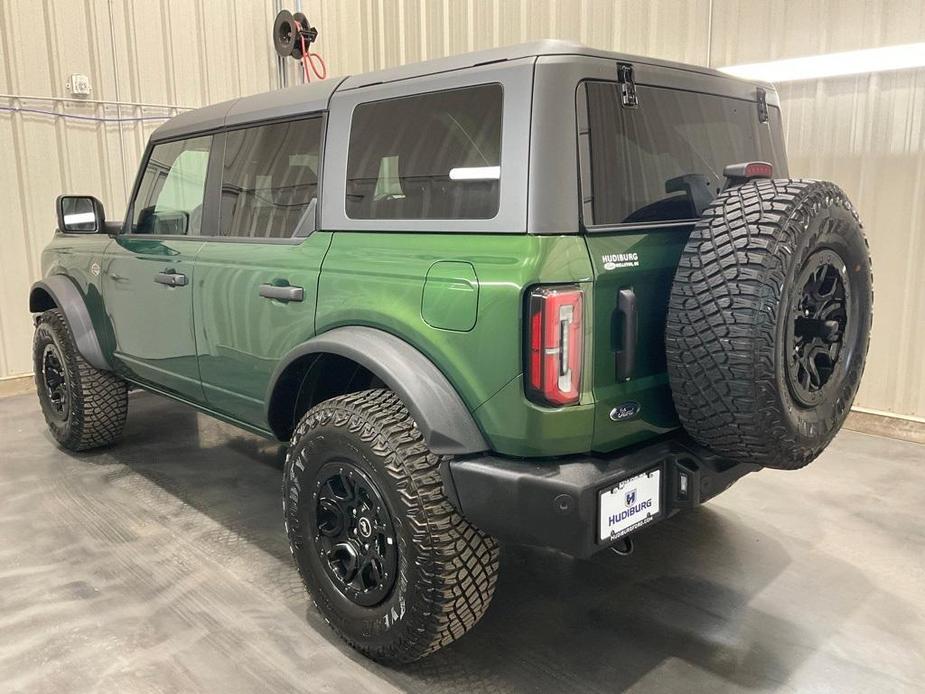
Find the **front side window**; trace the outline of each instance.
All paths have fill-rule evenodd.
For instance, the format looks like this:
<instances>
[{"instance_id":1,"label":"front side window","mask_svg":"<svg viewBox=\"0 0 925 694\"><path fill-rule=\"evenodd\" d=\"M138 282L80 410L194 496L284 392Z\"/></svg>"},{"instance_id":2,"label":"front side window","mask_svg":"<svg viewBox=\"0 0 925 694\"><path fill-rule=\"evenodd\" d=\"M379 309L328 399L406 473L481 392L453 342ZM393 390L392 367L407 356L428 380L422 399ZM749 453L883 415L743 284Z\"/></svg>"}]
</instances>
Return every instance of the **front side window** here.
<instances>
[{"instance_id":1,"label":"front side window","mask_svg":"<svg viewBox=\"0 0 925 694\"><path fill-rule=\"evenodd\" d=\"M313 227L315 203L318 191L318 178L322 129L322 118L317 118L272 124L231 131L226 136L221 192L220 235L230 237L269 238L290 238L302 230Z\"/></svg>"},{"instance_id":2,"label":"front side window","mask_svg":"<svg viewBox=\"0 0 925 694\"><path fill-rule=\"evenodd\" d=\"M354 109L349 140L345 205L347 216L354 219L488 219L497 215L500 201L501 137L503 91L501 85L489 84L361 104Z\"/></svg>"},{"instance_id":3,"label":"front side window","mask_svg":"<svg viewBox=\"0 0 925 694\"><path fill-rule=\"evenodd\" d=\"M751 161L766 161L773 164L777 175L787 175L780 167L784 161L779 109L769 107L770 123L759 122L756 103L726 97L647 86L637 86L640 107L632 109L622 107L620 85L612 82L589 81L583 84L586 101L589 145L581 154L590 158L590 210L585 206L585 225L604 225L689 220L697 217L697 204L714 198L724 184L723 169L730 164Z\"/></svg>"},{"instance_id":4,"label":"front side window","mask_svg":"<svg viewBox=\"0 0 925 694\"><path fill-rule=\"evenodd\" d=\"M203 198L212 136L205 136L190 139L165 143L154 146L145 167L132 208L132 225L130 231L136 234L179 235L198 235L201 231Z\"/></svg>"}]
</instances>

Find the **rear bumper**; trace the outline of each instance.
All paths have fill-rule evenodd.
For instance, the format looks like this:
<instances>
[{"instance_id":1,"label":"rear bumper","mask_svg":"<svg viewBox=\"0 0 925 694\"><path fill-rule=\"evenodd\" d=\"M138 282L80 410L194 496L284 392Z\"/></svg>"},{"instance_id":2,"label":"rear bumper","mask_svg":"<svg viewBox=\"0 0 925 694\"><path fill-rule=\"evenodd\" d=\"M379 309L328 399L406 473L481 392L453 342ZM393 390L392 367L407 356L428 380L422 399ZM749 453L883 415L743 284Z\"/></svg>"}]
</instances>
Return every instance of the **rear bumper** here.
<instances>
[{"instance_id":1,"label":"rear bumper","mask_svg":"<svg viewBox=\"0 0 925 694\"><path fill-rule=\"evenodd\" d=\"M745 474L761 469L759 465L739 464L720 458L681 434L635 447L608 456L587 455L553 459L514 459L488 455L451 460L441 469L449 499L467 520L485 532L505 542L551 547L578 557L587 557L612 545L617 541L598 541L599 493L624 480L655 468L661 469L660 513L653 522L669 517L682 509L693 508L723 491ZM686 493L682 489L682 474L687 476Z\"/></svg>"}]
</instances>

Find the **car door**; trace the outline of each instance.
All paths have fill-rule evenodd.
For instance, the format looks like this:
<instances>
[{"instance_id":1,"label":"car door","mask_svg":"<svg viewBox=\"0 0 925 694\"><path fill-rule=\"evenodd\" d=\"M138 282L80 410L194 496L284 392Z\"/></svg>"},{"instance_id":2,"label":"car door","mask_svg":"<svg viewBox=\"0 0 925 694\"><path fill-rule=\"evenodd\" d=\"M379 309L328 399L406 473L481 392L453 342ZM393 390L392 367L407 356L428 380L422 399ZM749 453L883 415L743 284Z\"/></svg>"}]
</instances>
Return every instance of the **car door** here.
<instances>
[{"instance_id":1,"label":"car door","mask_svg":"<svg viewBox=\"0 0 925 694\"><path fill-rule=\"evenodd\" d=\"M123 231L108 248L103 263L101 283L104 302L114 333L114 364L124 376L189 400L201 403L203 396L199 375L193 319L193 285L195 277L195 259L213 215L206 215L206 180L214 136L204 136L152 144L129 208Z\"/></svg>"},{"instance_id":2,"label":"car door","mask_svg":"<svg viewBox=\"0 0 925 694\"><path fill-rule=\"evenodd\" d=\"M194 297L199 365L205 397L210 408L257 428L266 428L264 401L269 381L281 357L313 335L316 291L321 264L330 242L330 234L314 231L324 122L321 115L232 129L224 135L218 234L205 240L196 260L196 290Z\"/></svg>"}]
</instances>

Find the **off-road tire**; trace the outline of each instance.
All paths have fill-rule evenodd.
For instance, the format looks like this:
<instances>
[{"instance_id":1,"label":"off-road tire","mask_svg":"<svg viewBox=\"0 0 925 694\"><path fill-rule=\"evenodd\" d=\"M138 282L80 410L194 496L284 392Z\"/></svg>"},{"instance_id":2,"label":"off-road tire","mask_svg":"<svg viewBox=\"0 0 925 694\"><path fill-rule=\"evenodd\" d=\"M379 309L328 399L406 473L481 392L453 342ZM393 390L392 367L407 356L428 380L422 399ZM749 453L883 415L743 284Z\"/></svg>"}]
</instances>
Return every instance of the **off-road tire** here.
<instances>
[{"instance_id":1,"label":"off-road tire","mask_svg":"<svg viewBox=\"0 0 925 694\"><path fill-rule=\"evenodd\" d=\"M699 442L731 460L782 469L796 469L812 461L832 439L844 421L859 386L868 348L873 296L869 251L857 214L844 193L832 183L809 180L761 180L732 188L719 195L697 223L682 253L671 290L666 330L668 372L674 403L683 427ZM796 361L804 348L788 344L805 290L799 278L815 257L833 252L842 262L847 309L840 354L813 400L800 400L797 386L788 375L788 360Z\"/></svg>"},{"instance_id":2,"label":"off-road tire","mask_svg":"<svg viewBox=\"0 0 925 694\"><path fill-rule=\"evenodd\" d=\"M44 417L52 434L61 446L73 451L82 451L110 444L121 436L127 416L128 402L126 382L111 372L99 370L90 365L77 350L69 325L59 309L44 311L38 318L34 335L33 348L34 379ZM69 405L66 417L58 417L51 404L45 385L43 366L43 355L48 344L53 344L61 356Z\"/></svg>"},{"instance_id":3,"label":"off-road tire","mask_svg":"<svg viewBox=\"0 0 925 694\"><path fill-rule=\"evenodd\" d=\"M499 562L499 547L493 539L465 521L447 499L439 469L443 458L429 451L418 428L402 401L390 390L374 389L336 397L316 405L304 415L293 433L283 472L283 511L290 548L306 588L322 616L342 639L366 656L384 662L412 662L453 642L476 624L488 608L495 587ZM398 545L398 578L381 603L367 607L352 603L326 574L315 546L310 516L314 511L311 493L319 470L332 461L348 459L377 485L391 514Z\"/></svg>"}]
</instances>

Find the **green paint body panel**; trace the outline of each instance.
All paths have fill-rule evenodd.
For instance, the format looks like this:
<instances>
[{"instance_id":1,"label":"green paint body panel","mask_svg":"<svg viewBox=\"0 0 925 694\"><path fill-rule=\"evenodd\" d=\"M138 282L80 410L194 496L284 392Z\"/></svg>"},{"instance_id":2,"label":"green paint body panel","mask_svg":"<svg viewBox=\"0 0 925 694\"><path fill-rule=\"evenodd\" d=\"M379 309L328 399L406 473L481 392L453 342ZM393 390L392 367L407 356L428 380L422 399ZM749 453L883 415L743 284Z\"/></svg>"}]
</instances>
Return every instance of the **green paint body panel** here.
<instances>
[{"instance_id":1,"label":"green paint body panel","mask_svg":"<svg viewBox=\"0 0 925 694\"><path fill-rule=\"evenodd\" d=\"M504 454L521 457L539 457L563 455L590 450L592 438L595 406L587 393L583 394L582 401L577 405L560 408L546 408L536 405L525 398L522 372L509 382L497 393L474 411L475 418L495 450Z\"/></svg>"},{"instance_id":2,"label":"green paint body panel","mask_svg":"<svg viewBox=\"0 0 925 694\"><path fill-rule=\"evenodd\" d=\"M690 226L658 228L644 232L599 232L585 235L594 270L594 305L591 313L593 349L594 354L591 370L595 403L593 450L608 451L665 433L680 426L674 409L667 379L665 349L665 320L671 286L679 258L691 230ZM618 294L621 289L632 289L637 301L637 350L635 367L629 381L618 378L616 363L617 350L621 347L623 325L617 310ZM610 419L610 412L615 406L631 401L639 404L639 415L631 420L615 422ZM614 269L605 268L605 256L617 256Z\"/></svg>"},{"instance_id":3,"label":"green paint body panel","mask_svg":"<svg viewBox=\"0 0 925 694\"><path fill-rule=\"evenodd\" d=\"M530 235L358 233L336 233L326 256L319 284L316 326L318 333L340 326L363 325L382 329L407 341L435 363L453 384L471 411L478 407L521 372L523 344L522 319L523 291L530 284L584 281L591 279L591 269L583 238L576 236L543 237ZM478 323L467 332L445 330L428 325L420 314L426 274L435 262L445 260L470 263L479 281Z\"/></svg>"},{"instance_id":4,"label":"green paint body panel","mask_svg":"<svg viewBox=\"0 0 925 694\"><path fill-rule=\"evenodd\" d=\"M200 251L196 263L196 282L194 294L197 351L205 399L209 406L242 420L265 425L265 399L268 385L278 363L290 350L313 336L317 285L322 262L330 244L332 233L316 232L298 244L207 242ZM297 286L303 288L304 298L301 302L288 302L261 297L258 292L261 284Z\"/></svg>"},{"instance_id":5,"label":"green paint body panel","mask_svg":"<svg viewBox=\"0 0 925 694\"><path fill-rule=\"evenodd\" d=\"M428 270L423 290L421 310L422 317L427 324L435 328L464 332L472 329L476 325L478 311L479 283L471 263L455 261L437 261Z\"/></svg>"},{"instance_id":6,"label":"green paint body panel","mask_svg":"<svg viewBox=\"0 0 925 694\"><path fill-rule=\"evenodd\" d=\"M267 433L265 394L281 357L313 336L340 326L367 325L400 337L428 357L455 387L494 451L515 457L552 456L594 451L605 452L659 435L678 427L665 375L663 327L668 292L678 257L690 229L667 228L644 233L606 233L566 235L316 232L298 243L224 242L200 238L160 238L57 235L43 256L45 274L64 273L81 285L104 351L124 377L256 432ZM576 283L585 291L585 365L579 405L550 409L528 401L524 393L523 372L525 294L533 284ZM615 317L617 291L628 286L636 292L639 309L639 353L632 380L618 382L613 361L621 333ZM304 288L303 302L285 302L258 296L260 284L288 284ZM626 422L612 422L608 413L616 406L631 399L641 405L639 416ZM603 255L637 253L639 266L605 269ZM154 282L155 274L166 271L183 272L190 282L184 287L168 287ZM90 272L94 262L102 267L99 277Z\"/></svg>"},{"instance_id":7,"label":"green paint body panel","mask_svg":"<svg viewBox=\"0 0 925 694\"><path fill-rule=\"evenodd\" d=\"M101 287L105 307L113 332L111 363L121 375L143 383L149 383L169 392L196 402L203 400L195 341L192 296L192 287L196 281L195 258L204 241L196 237L167 239L120 235L107 248L102 262ZM176 272L186 276L188 285L169 287L155 281L156 274L163 272Z\"/></svg>"},{"instance_id":8,"label":"green paint body panel","mask_svg":"<svg viewBox=\"0 0 925 694\"><path fill-rule=\"evenodd\" d=\"M592 271L583 236L562 236L351 232L335 234L321 273L316 321L318 333L344 325L364 325L379 328L402 338L423 353L442 371L469 408L493 449L506 455L529 456L542 450L546 456L587 451L594 423L591 390L582 394L582 406L557 409L540 408L526 401L520 377L522 373L524 291L536 283L582 283L590 290ZM475 325L465 332L436 328L424 320L421 310L425 281L433 264L442 261L471 265L478 280L478 313ZM458 325L467 323L468 306L463 307L461 315L451 312L442 319Z\"/></svg>"},{"instance_id":9,"label":"green paint body panel","mask_svg":"<svg viewBox=\"0 0 925 694\"><path fill-rule=\"evenodd\" d=\"M41 258L42 276L46 278L55 275L64 275L74 282L82 294L101 347L107 354L111 354L114 343L112 329L103 300L100 280L101 272L94 270L94 264L100 266L106 250L114 241L108 235L73 235L55 234L51 243L42 251Z\"/></svg>"}]
</instances>

